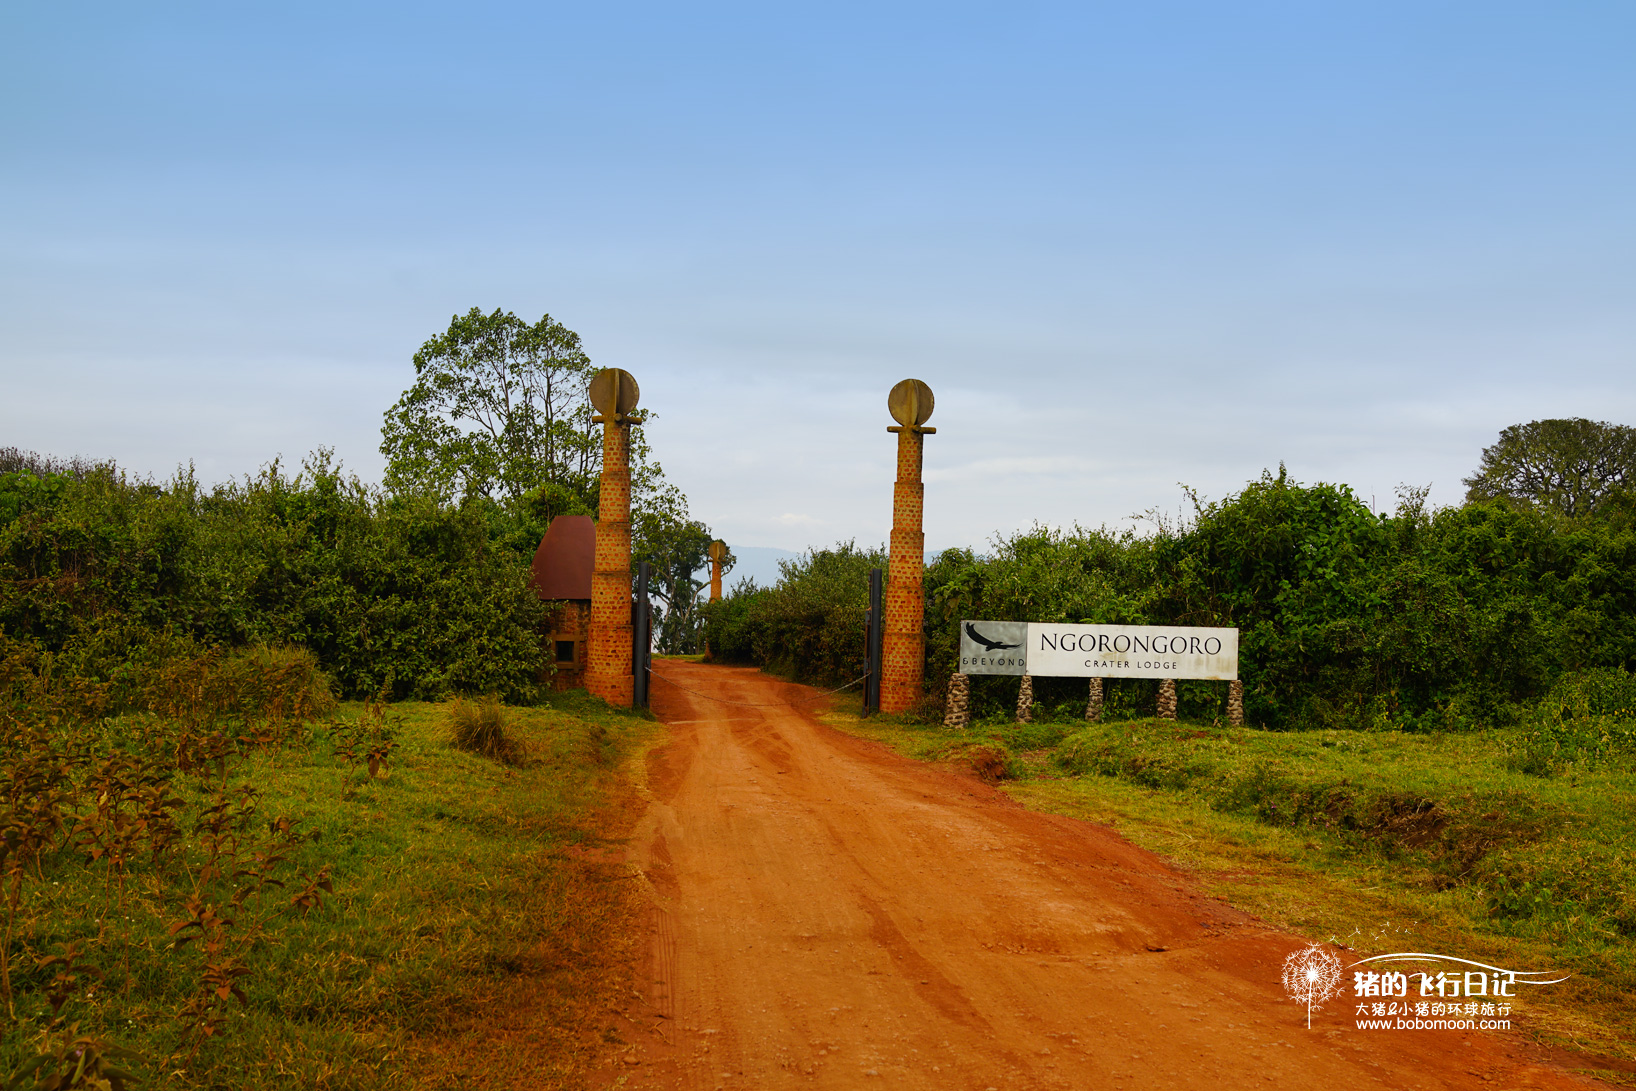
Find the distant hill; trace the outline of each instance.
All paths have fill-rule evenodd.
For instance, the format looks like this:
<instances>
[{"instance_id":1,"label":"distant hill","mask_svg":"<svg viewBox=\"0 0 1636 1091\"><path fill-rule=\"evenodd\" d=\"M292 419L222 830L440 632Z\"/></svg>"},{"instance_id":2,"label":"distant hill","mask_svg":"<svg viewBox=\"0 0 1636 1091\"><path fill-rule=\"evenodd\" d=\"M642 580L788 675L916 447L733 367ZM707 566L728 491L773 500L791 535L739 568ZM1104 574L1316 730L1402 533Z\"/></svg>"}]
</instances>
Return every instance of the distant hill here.
<instances>
[{"instance_id":1,"label":"distant hill","mask_svg":"<svg viewBox=\"0 0 1636 1091\"><path fill-rule=\"evenodd\" d=\"M758 586L764 588L774 585L780 577L778 561L794 559L802 554L797 552L770 547L744 546L728 543L738 561L724 579L724 591L729 591L741 579L746 577L753 578ZM708 569L703 575L708 579Z\"/></svg>"}]
</instances>

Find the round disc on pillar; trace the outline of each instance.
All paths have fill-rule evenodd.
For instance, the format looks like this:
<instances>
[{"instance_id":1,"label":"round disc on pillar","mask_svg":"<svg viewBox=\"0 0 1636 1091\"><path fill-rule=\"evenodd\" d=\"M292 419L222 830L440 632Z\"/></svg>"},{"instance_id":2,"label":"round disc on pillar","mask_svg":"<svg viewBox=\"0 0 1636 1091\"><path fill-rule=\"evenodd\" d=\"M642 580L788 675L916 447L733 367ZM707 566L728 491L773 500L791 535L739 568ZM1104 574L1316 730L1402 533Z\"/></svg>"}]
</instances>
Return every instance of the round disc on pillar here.
<instances>
[{"instance_id":1,"label":"round disc on pillar","mask_svg":"<svg viewBox=\"0 0 1636 1091\"><path fill-rule=\"evenodd\" d=\"M916 427L925 423L932 414L934 405L933 393L927 384L917 379L905 379L895 385L888 395L888 408L893 418L901 425L908 427Z\"/></svg>"},{"instance_id":2,"label":"round disc on pillar","mask_svg":"<svg viewBox=\"0 0 1636 1091\"><path fill-rule=\"evenodd\" d=\"M598 372L591 380L588 393L594 407L604 416L622 417L634 410L639 400L639 388L637 382L628 372L618 368L606 368Z\"/></svg>"}]
</instances>

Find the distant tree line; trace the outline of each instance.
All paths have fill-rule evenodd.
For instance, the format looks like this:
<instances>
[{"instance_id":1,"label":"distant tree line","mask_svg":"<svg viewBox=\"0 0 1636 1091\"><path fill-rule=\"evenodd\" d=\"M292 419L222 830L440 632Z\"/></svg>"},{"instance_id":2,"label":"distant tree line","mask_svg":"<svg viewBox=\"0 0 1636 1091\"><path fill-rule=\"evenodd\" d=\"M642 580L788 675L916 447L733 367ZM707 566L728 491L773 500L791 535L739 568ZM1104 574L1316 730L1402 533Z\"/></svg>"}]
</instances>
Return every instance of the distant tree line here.
<instances>
[{"instance_id":1,"label":"distant tree line","mask_svg":"<svg viewBox=\"0 0 1636 1091\"><path fill-rule=\"evenodd\" d=\"M1509 428L1484 455L1464 506L1429 510L1425 490L1404 489L1395 512L1376 514L1343 485L1296 483L1280 469L1219 502L1193 501L1193 513L1181 524L1158 520L1152 534L1039 527L1002 539L984 556L960 548L942 553L926 570L928 711L935 708L958 656L956 625L963 618L1105 623L1237 626L1249 719L1273 727L1354 726L1457 727L1504 722L1568 671L1636 667L1636 508L1630 491L1636 455L1627 427L1582 421L1543 421ZM706 634L715 656L768 666L800 680L838 686L861 673L868 569L886 566L884 552L844 543L788 562L773 588L745 582L706 612ZM1069 715L1083 708L1083 680L1035 680L1037 698ZM1223 686L1183 683L1183 713L1207 716L1219 711ZM977 688L978 711L1000 712L1016 699L1016 682L995 680ZM1151 707L1152 682L1122 681L1113 687L1113 706Z\"/></svg>"},{"instance_id":2,"label":"distant tree line","mask_svg":"<svg viewBox=\"0 0 1636 1091\"><path fill-rule=\"evenodd\" d=\"M529 584L531 557L552 517L596 513L601 457L600 426L592 424L585 387L594 371L576 336L547 316L530 326L508 312L472 310L415 355L416 381L384 416L382 450L388 459L385 485L376 489L345 473L322 448L293 473L277 461L243 480L205 486L186 470L163 482L131 476L112 464L0 448L0 664L116 688L121 678L194 645L294 644L313 651L342 694L438 697L454 692L499 694L523 702L540 694L542 607ZM668 483L637 428L633 430L633 527L637 557L655 565L661 642L665 650L692 651L698 646L698 571L711 534L688 514L685 496Z\"/></svg>"}]
</instances>

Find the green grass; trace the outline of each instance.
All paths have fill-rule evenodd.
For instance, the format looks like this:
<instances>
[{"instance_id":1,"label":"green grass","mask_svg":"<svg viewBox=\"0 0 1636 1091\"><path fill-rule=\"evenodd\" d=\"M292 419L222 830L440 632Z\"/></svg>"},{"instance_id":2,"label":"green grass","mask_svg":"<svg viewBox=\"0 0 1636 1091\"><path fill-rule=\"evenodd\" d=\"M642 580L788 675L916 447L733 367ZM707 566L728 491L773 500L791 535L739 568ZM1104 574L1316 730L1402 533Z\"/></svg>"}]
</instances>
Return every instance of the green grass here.
<instances>
[{"instance_id":1,"label":"green grass","mask_svg":"<svg viewBox=\"0 0 1636 1091\"><path fill-rule=\"evenodd\" d=\"M1526 997L1523 1019L1534 1032L1561 1045L1636 1057L1636 815L1636 786L1629 755L1543 777L1516 772L1520 733L1421 734L1326 731L1288 733L1159 720L1098 724L985 722L961 733L885 717L862 720L851 706L825 717L833 726L887 743L910 757L963 763L973 741L1003 749L1011 775L1003 789L1031 808L1102 822L1193 873L1206 890L1281 927L1367 951L1431 950L1523 969L1565 969L1576 977Z\"/></svg>"},{"instance_id":2,"label":"green grass","mask_svg":"<svg viewBox=\"0 0 1636 1091\"><path fill-rule=\"evenodd\" d=\"M658 736L654 722L576 695L558 694L548 707L506 709L507 732L521 752L515 767L453 748L446 706L410 703L386 707L384 731L357 730L370 719L364 706L344 705L332 721L301 728L287 746L251 755L230 769L227 785L259 788L236 866L254 868L256 846L279 838L267 824L279 815L300 819L287 858L269 873L284 883L244 899L237 925L218 934L247 972L237 980L244 1002L201 989L207 935L178 949L173 941L204 930L170 928L186 918L195 887L231 914L230 891L246 879L205 880L194 822L214 795L214 776L176 773L169 783L182 802L183 840L155 867L143 853L133 858L123 893L65 839L25 880L10 949L16 1014L0 1038L0 1072L13 1073L48 1039L61 1042L70 1026L136 1052L131 1068L147 1087L386 1088L571 1085L612 1034L609 1013L626 994L636 895L618 852L635 806L620 766ZM55 1022L47 995L56 967L36 968L36 960L72 947L102 976L85 973ZM100 745L143 749L165 726L133 717L112 723ZM389 737L398 744L371 777L367 751ZM323 902L303 915L288 903L306 888ZM213 1034L188 1029L189 1011L216 1019ZM310 886L327 864L332 893ZM96 802L82 793L74 813L93 813Z\"/></svg>"}]
</instances>

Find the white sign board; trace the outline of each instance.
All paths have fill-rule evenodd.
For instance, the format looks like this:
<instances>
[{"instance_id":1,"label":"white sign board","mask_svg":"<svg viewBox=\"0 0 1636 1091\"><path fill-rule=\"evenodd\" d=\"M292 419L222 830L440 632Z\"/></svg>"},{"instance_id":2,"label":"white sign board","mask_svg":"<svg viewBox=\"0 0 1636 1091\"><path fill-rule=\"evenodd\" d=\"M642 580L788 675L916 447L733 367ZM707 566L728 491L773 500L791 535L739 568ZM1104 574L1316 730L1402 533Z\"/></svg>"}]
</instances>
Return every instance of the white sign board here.
<instances>
[{"instance_id":1,"label":"white sign board","mask_svg":"<svg viewBox=\"0 0 1636 1091\"><path fill-rule=\"evenodd\" d=\"M970 674L1027 674L1039 677L1105 677L1237 680L1238 674L1238 629L1223 628L964 621L961 630L960 672Z\"/></svg>"}]
</instances>

